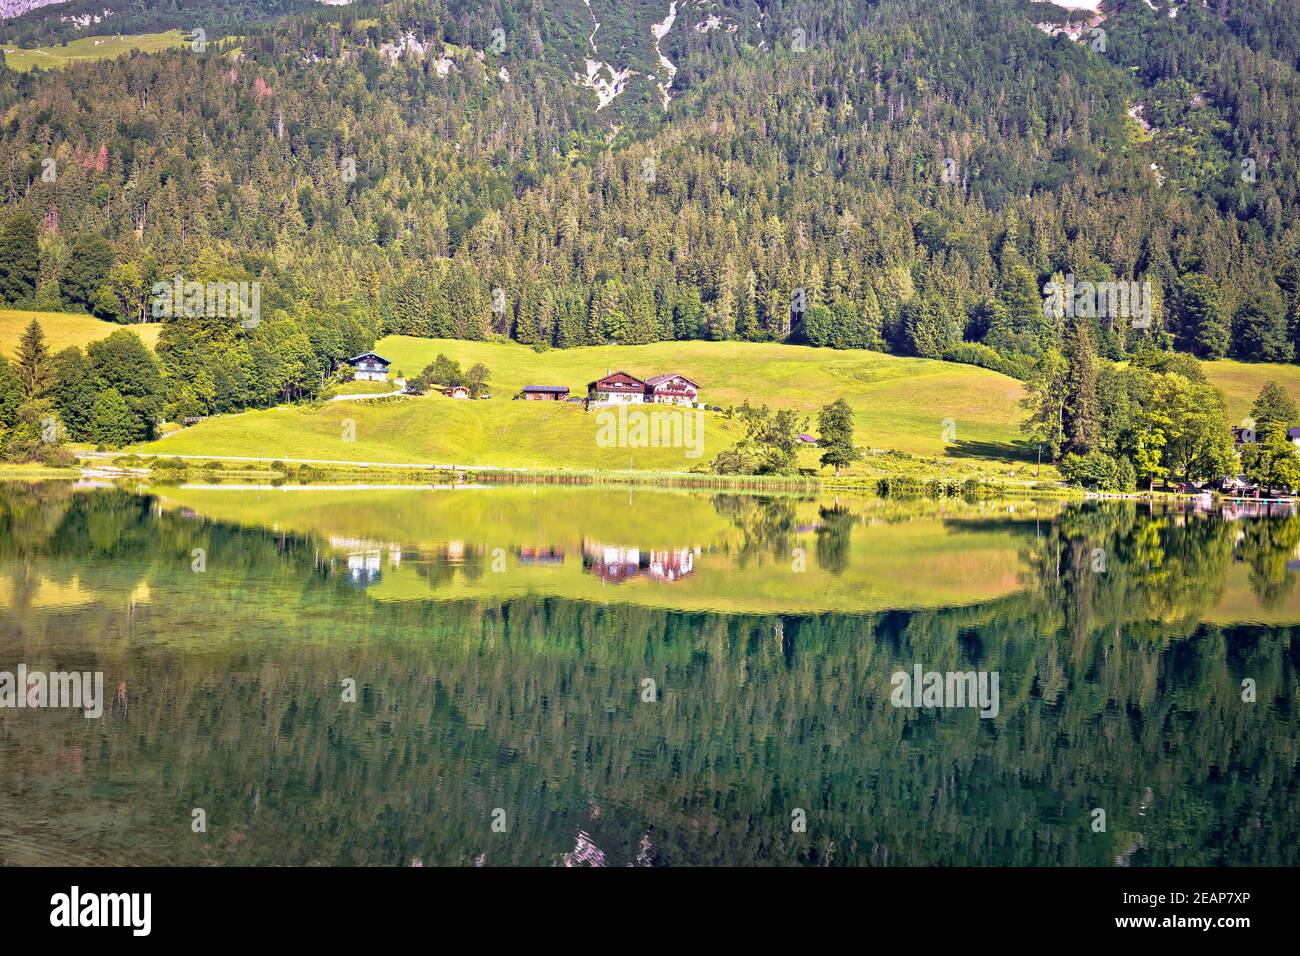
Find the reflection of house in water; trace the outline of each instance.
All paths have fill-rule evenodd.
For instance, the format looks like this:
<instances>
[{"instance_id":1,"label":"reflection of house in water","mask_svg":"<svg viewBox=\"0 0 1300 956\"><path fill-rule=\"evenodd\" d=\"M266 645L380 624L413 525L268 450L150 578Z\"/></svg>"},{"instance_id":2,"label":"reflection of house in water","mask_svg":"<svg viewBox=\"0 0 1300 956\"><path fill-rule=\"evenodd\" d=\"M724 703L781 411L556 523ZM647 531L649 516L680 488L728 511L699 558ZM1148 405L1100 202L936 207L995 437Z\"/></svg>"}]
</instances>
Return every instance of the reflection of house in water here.
<instances>
[{"instance_id":1,"label":"reflection of house in water","mask_svg":"<svg viewBox=\"0 0 1300 956\"><path fill-rule=\"evenodd\" d=\"M657 549L642 550L638 548L620 547L584 540L583 547L583 570L611 583L618 583L642 574L658 580L672 582L691 574L694 569L694 558L699 552L700 548Z\"/></svg>"},{"instance_id":2,"label":"reflection of house in water","mask_svg":"<svg viewBox=\"0 0 1300 956\"><path fill-rule=\"evenodd\" d=\"M565 557L565 551L560 548L531 548L521 547L516 549L516 554L520 564L531 565L556 565L563 564Z\"/></svg>"},{"instance_id":3,"label":"reflection of house in water","mask_svg":"<svg viewBox=\"0 0 1300 956\"><path fill-rule=\"evenodd\" d=\"M1209 495L1198 495L1194 497L1169 502L1162 507L1161 513L1172 513L1182 516L1192 515L1217 517L1221 520L1229 522L1262 518L1280 518L1291 517L1297 513L1296 501L1284 499L1257 499L1217 500Z\"/></svg>"},{"instance_id":4,"label":"reflection of house in water","mask_svg":"<svg viewBox=\"0 0 1300 956\"><path fill-rule=\"evenodd\" d=\"M355 552L347 555L347 564L350 582L366 587L378 581L382 575L382 555L377 551L370 552Z\"/></svg>"},{"instance_id":5,"label":"reflection of house in water","mask_svg":"<svg viewBox=\"0 0 1300 956\"><path fill-rule=\"evenodd\" d=\"M1287 500L1261 500L1251 501L1244 501L1224 502L1221 506L1221 514L1224 520L1229 521L1266 517L1289 517L1295 514L1295 502Z\"/></svg>"},{"instance_id":6,"label":"reflection of house in water","mask_svg":"<svg viewBox=\"0 0 1300 956\"><path fill-rule=\"evenodd\" d=\"M347 582L360 587L367 587L379 581L382 577L383 563L386 555L390 567L400 567L402 555L400 546L393 544L385 544L359 539L351 539L332 536L329 543L334 549L347 552L344 556L347 569Z\"/></svg>"}]
</instances>

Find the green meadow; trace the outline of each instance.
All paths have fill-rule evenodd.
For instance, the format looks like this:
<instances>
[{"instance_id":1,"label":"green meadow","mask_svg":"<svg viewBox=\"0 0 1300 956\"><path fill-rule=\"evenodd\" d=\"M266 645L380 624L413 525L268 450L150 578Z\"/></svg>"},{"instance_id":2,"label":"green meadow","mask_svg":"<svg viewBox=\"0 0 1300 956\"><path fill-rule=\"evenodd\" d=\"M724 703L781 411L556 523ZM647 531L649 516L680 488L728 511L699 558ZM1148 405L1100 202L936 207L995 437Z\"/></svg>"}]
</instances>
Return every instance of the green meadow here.
<instances>
[{"instance_id":1,"label":"green meadow","mask_svg":"<svg viewBox=\"0 0 1300 956\"><path fill-rule=\"evenodd\" d=\"M8 309L0 309L0 354L11 359L14 355L23 332L33 319L40 323L50 351L55 353L70 346L85 348L89 343L104 338L124 328L130 329L152 348L157 341L161 323L136 324L128 326L101 320L86 314L60 313Z\"/></svg>"},{"instance_id":2,"label":"green meadow","mask_svg":"<svg viewBox=\"0 0 1300 956\"><path fill-rule=\"evenodd\" d=\"M1249 415L1251 406L1264 384L1270 380L1278 381L1295 399L1300 400L1300 366L1291 364L1247 363L1230 360L1202 362L1207 378L1224 393L1226 409L1229 421L1233 424L1240 424L1241 420Z\"/></svg>"},{"instance_id":3,"label":"green meadow","mask_svg":"<svg viewBox=\"0 0 1300 956\"><path fill-rule=\"evenodd\" d=\"M584 470L691 470L744 436L740 421L715 412L705 413L703 455L688 458L683 448L602 447L596 440L601 420L575 403L511 401L525 384L567 385L575 396L586 394L586 383L616 368L644 377L672 370L699 382L701 401L725 408L748 402L794 409L807 419L800 427L815 434L818 409L843 396L855 410L858 443L864 447L967 460L972 469L1003 473L1023 466L1027 450L1017 446L1022 386L1010 378L975 367L861 351L833 351L778 344L673 342L538 352L516 344L393 337L382 338L375 350L392 361L391 372L413 377L440 352L468 367L480 361L491 369L491 400L459 401L438 395L282 408L217 417L133 450L140 453L318 459ZM808 448L800 455L803 467L817 467L817 452Z\"/></svg>"},{"instance_id":4,"label":"green meadow","mask_svg":"<svg viewBox=\"0 0 1300 956\"><path fill-rule=\"evenodd\" d=\"M508 399L526 384L568 386L574 395L585 395L587 383L611 370L621 369L643 378L665 372L681 373L700 384L700 401L725 408L748 402L792 409L808 417L808 430L815 433L818 409L843 396L855 412L857 443L868 448L895 449L915 454L1013 460L1018 454L1021 383L1000 374L969 366L860 350L839 351L770 343L718 342L664 342L634 346L607 346L537 352L522 345L389 336L377 343L376 351L393 361L393 367L413 376L440 352L467 366L479 361L491 368L493 394ZM944 440L945 420L951 420L953 441Z\"/></svg>"},{"instance_id":5,"label":"green meadow","mask_svg":"<svg viewBox=\"0 0 1300 956\"><path fill-rule=\"evenodd\" d=\"M455 400L437 395L323 403L318 406L288 406L217 417L130 450L142 454L249 456L270 459L304 459L541 469L545 468L685 471L737 440L743 434L739 423L711 413L704 416L702 457L688 458L684 448L637 448L601 447L597 442L599 417L576 404L513 402L504 397L485 401Z\"/></svg>"},{"instance_id":6,"label":"green meadow","mask_svg":"<svg viewBox=\"0 0 1300 956\"><path fill-rule=\"evenodd\" d=\"M796 410L815 435L817 411L842 396L855 411L857 443L864 448L919 456L919 470L933 470L937 458L949 477L1031 478L1030 453L1020 434L1022 384L1008 377L976 367L862 350L830 350L783 344L697 341L539 351L517 344L388 336L378 342L375 350L392 361L391 372L412 377L441 352L467 368L478 361L490 368L492 399L476 402L454 401L438 395L270 409L218 417L131 450L146 453L441 464L575 470L688 470L702 461L686 458L681 449L605 449L596 444L597 419L574 404L511 401L525 384L564 385L576 396L585 395L587 383L611 370L622 369L642 377L673 370L699 382L701 401L728 409L746 401ZM40 321L52 351L88 344L127 327L152 347L157 342L160 324L122 326L84 315L2 309L0 313L0 353L12 358L23 329L33 319ZM1222 361L1203 363L1208 378L1225 393L1229 422L1242 420L1263 383L1273 378L1300 396L1300 366ZM739 423L716 413L706 414L703 462L744 436ZM899 461L875 462L870 458L850 471L870 476L900 470ZM370 394L391 391L388 383L352 383L338 394ZM803 468L817 467L817 451L805 448L800 456ZM355 442L343 441L345 423L354 425Z\"/></svg>"},{"instance_id":7,"label":"green meadow","mask_svg":"<svg viewBox=\"0 0 1300 956\"><path fill-rule=\"evenodd\" d=\"M31 49L4 47L5 61L9 68L24 72L35 68L58 69L79 61L114 58L133 51L154 52L181 46L186 40L182 31L176 29L160 33L117 36L90 36L73 40L65 45L41 47Z\"/></svg>"}]
</instances>

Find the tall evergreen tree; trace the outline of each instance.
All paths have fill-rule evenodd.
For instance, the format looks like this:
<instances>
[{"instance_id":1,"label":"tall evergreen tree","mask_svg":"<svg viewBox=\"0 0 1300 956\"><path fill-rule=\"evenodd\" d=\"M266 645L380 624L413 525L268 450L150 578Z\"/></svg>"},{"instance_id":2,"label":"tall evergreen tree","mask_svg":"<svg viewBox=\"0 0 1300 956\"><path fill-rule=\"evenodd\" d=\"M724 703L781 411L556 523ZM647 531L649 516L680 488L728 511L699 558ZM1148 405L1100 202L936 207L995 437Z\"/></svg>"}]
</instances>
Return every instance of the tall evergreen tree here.
<instances>
[{"instance_id":1,"label":"tall evergreen tree","mask_svg":"<svg viewBox=\"0 0 1300 956\"><path fill-rule=\"evenodd\" d=\"M43 397L51 382L51 367L50 356L43 330L39 322L33 319L26 328L18 346L15 368L24 401L31 401Z\"/></svg>"},{"instance_id":2,"label":"tall evergreen tree","mask_svg":"<svg viewBox=\"0 0 1300 956\"><path fill-rule=\"evenodd\" d=\"M1178 346L1205 359L1212 360L1223 358L1228 352L1230 341L1230 326L1221 304L1214 282L1203 274L1195 273L1184 277L1177 287L1172 305L1171 321Z\"/></svg>"},{"instance_id":3,"label":"tall evergreen tree","mask_svg":"<svg viewBox=\"0 0 1300 956\"><path fill-rule=\"evenodd\" d=\"M0 303L15 304L30 299L35 293L40 267L40 252L35 219L28 212L13 212L0 221Z\"/></svg>"},{"instance_id":4,"label":"tall evergreen tree","mask_svg":"<svg viewBox=\"0 0 1300 956\"><path fill-rule=\"evenodd\" d=\"M6 428L11 428L17 421L18 410L22 402L22 389L18 376L7 359L0 353L0 436Z\"/></svg>"},{"instance_id":5,"label":"tall evergreen tree","mask_svg":"<svg viewBox=\"0 0 1300 956\"><path fill-rule=\"evenodd\" d=\"M1064 420L1063 425L1067 450L1082 455L1099 448L1101 437L1102 411L1099 400L1097 358L1087 319L1074 319L1067 328L1063 353L1068 366L1065 382Z\"/></svg>"},{"instance_id":6,"label":"tall evergreen tree","mask_svg":"<svg viewBox=\"0 0 1300 956\"><path fill-rule=\"evenodd\" d=\"M108 240L98 234L86 233L76 237L70 245L61 281L61 291L70 305L87 312L94 310L100 288L104 283L113 264L113 249Z\"/></svg>"},{"instance_id":7,"label":"tall evergreen tree","mask_svg":"<svg viewBox=\"0 0 1300 956\"><path fill-rule=\"evenodd\" d=\"M1043 294L1039 289L1033 273L1026 265L1016 263L1008 269L1002 281L1002 287L997 299L986 340L988 344L1002 352L1038 355L1045 349L1055 346L1054 326L1045 313Z\"/></svg>"},{"instance_id":8,"label":"tall evergreen tree","mask_svg":"<svg viewBox=\"0 0 1300 956\"><path fill-rule=\"evenodd\" d=\"M1291 361L1294 356L1294 349L1288 334L1285 312L1280 297L1275 291L1268 290L1250 296L1234 314L1232 336L1232 354L1238 358L1258 361L1285 362Z\"/></svg>"}]
</instances>

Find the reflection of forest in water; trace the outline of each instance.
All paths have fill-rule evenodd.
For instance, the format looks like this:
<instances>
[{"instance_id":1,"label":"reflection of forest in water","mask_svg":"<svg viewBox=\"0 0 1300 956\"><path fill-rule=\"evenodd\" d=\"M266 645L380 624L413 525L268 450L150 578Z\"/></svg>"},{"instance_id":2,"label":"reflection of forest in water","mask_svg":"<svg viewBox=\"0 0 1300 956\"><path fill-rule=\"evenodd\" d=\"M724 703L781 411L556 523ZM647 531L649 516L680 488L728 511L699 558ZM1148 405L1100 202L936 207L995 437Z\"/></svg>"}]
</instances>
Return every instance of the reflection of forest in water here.
<instances>
[{"instance_id":1,"label":"reflection of forest in water","mask_svg":"<svg viewBox=\"0 0 1300 956\"><path fill-rule=\"evenodd\" d=\"M1295 695L1299 643L1296 627L1205 623L1236 567L1262 606L1281 607L1292 597L1300 518L1225 521L1215 515L1155 514L1120 503L1066 510L1050 521L959 512L950 521L962 535L1014 527L1030 572L1024 591L975 606L853 615L714 614L530 597L497 602L371 601L355 584L356 570L320 541L270 529L236 527L157 508L149 497L47 485L0 487L0 669L16 663L100 670L122 698L99 722L64 712L0 712L0 862L443 863L554 863L577 845L621 863L1096 864L1300 863ZM866 515L851 502L823 504L810 530L792 499L716 496L713 503L742 533L726 545L738 562L795 559L801 534L816 530L811 564L841 570L867 520L909 521L907 508ZM969 711L908 711L889 706L889 674L918 662L930 670L983 669L1001 672L1001 716L983 721ZM426 575L487 574L491 554L468 542L441 561L415 555ZM206 808L210 833L189 832L191 808ZM1092 807L1107 809L1108 832L1090 831ZM790 832L790 811L807 810L808 833ZM358 703L341 702L342 678L357 679ZM509 832L491 833L490 813L506 809ZM205 549L208 575L190 571L193 548ZM657 681L659 702L641 703L644 678ZM1242 702L1243 679L1256 681L1257 702Z\"/></svg>"}]
</instances>

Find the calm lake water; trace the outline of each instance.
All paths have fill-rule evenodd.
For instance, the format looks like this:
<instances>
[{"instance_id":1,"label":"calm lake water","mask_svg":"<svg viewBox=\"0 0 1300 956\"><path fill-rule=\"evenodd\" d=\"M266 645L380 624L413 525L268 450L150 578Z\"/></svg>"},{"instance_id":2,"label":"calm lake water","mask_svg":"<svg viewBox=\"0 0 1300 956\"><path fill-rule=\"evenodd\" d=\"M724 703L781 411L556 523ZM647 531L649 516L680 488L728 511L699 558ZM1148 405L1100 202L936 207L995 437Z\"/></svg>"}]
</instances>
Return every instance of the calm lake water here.
<instances>
[{"instance_id":1,"label":"calm lake water","mask_svg":"<svg viewBox=\"0 0 1300 956\"><path fill-rule=\"evenodd\" d=\"M70 709L0 708L0 864L653 865L1191 865L1300 863L1296 690L1300 647L1300 516L1155 512L1131 503L1010 505L555 488L300 490L179 487L148 490L0 483L0 671L102 671L106 698L99 720ZM896 707L894 674L918 669L997 676L997 716L969 707Z\"/></svg>"}]
</instances>

